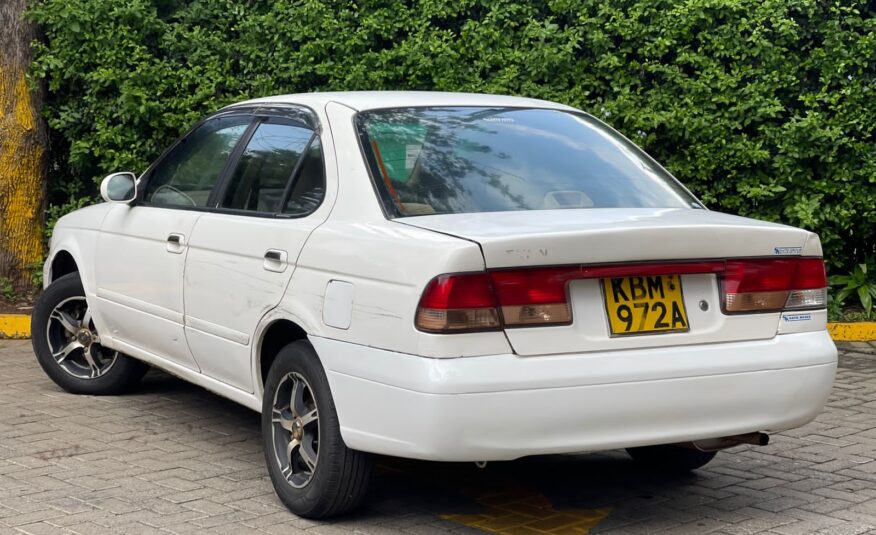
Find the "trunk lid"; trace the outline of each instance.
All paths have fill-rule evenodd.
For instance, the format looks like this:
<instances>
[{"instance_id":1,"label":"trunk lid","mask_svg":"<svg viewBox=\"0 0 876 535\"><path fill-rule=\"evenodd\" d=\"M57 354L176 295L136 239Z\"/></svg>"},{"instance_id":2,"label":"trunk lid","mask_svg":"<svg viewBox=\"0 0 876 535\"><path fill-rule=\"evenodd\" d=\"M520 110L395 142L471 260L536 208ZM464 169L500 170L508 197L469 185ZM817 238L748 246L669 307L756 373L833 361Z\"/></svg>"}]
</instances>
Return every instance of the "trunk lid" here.
<instances>
[{"instance_id":1,"label":"trunk lid","mask_svg":"<svg viewBox=\"0 0 876 535\"><path fill-rule=\"evenodd\" d=\"M498 269L543 266L588 265L645 262L704 260L802 254L812 233L800 229L705 210L636 208L618 209L548 210L436 215L401 218L397 222L473 241L480 244L487 269ZM568 284L572 319L571 325L541 327L509 328L504 331L517 354L534 355L764 339L776 336L780 313L726 315L722 312L719 283L715 274L680 275L681 292L689 327L688 331L635 335L611 335L603 286L599 279L574 280Z\"/></svg>"}]
</instances>

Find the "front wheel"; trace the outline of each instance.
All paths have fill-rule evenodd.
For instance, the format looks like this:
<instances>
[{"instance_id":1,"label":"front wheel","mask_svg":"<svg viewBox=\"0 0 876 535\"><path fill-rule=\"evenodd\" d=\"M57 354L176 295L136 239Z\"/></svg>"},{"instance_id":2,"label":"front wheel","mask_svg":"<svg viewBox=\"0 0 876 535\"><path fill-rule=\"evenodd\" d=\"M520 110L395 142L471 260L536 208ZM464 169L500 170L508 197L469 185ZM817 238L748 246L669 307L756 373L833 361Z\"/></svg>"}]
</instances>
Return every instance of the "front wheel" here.
<instances>
[{"instance_id":1,"label":"front wheel","mask_svg":"<svg viewBox=\"0 0 876 535\"><path fill-rule=\"evenodd\" d=\"M712 460L717 455L715 451L706 452L694 448L675 445L659 445L642 447L627 448L627 452L635 461L652 470L670 473L684 473L700 468Z\"/></svg>"},{"instance_id":2,"label":"front wheel","mask_svg":"<svg viewBox=\"0 0 876 535\"><path fill-rule=\"evenodd\" d=\"M313 348L307 341L296 341L281 350L272 364L266 380L261 419L265 458L272 483L281 501L295 514L309 518L321 518L343 514L355 509L362 501L366 493L372 469L371 455L347 448L342 439L337 415L325 373Z\"/></svg>"},{"instance_id":3,"label":"front wheel","mask_svg":"<svg viewBox=\"0 0 876 535\"><path fill-rule=\"evenodd\" d=\"M59 386L70 393L79 394L105 395L123 392L140 380L148 368L145 364L103 346L92 319L92 313L85 296L79 273L73 272L57 279L39 296L31 318L32 344L39 363L47 375Z\"/></svg>"}]
</instances>

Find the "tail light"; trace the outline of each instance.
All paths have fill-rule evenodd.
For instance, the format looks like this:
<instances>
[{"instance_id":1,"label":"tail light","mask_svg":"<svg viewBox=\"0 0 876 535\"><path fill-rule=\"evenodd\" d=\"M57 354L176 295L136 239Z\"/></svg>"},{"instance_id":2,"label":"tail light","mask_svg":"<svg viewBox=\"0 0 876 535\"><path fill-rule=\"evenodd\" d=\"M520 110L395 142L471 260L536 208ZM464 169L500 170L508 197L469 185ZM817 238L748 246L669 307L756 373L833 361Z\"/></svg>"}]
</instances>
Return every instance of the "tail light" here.
<instances>
[{"instance_id":1,"label":"tail light","mask_svg":"<svg viewBox=\"0 0 876 535\"><path fill-rule=\"evenodd\" d=\"M509 327L531 325L567 324L571 322L571 314L566 291L569 268L548 268L547 269L503 271L487 273L469 273L441 275L431 280L421 297L416 317L416 326L421 330L429 332L449 332L498 330L505 326Z\"/></svg>"},{"instance_id":2,"label":"tail light","mask_svg":"<svg viewBox=\"0 0 876 535\"><path fill-rule=\"evenodd\" d=\"M505 325L511 326L571 324L571 310L568 302L566 283L571 280L570 275L577 272L577 268L547 268L543 269L496 271L491 272L491 279L497 295Z\"/></svg>"},{"instance_id":3,"label":"tail light","mask_svg":"<svg viewBox=\"0 0 876 535\"><path fill-rule=\"evenodd\" d=\"M826 276L822 258L809 257L779 259L747 259L726 261L724 273L722 277L722 290L724 297L724 310L728 313L761 312L825 307L826 303Z\"/></svg>"},{"instance_id":4,"label":"tail light","mask_svg":"<svg viewBox=\"0 0 876 535\"><path fill-rule=\"evenodd\" d=\"M421 297L416 317L416 327L427 332L450 332L496 330L501 329L497 306L497 301L488 273L471 273L439 275L430 281Z\"/></svg>"},{"instance_id":5,"label":"tail light","mask_svg":"<svg viewBox=\"0 0 876 535\"><path fill-rule=\"evenodd\" d=\"M826 277L822 258L809 257L794 258L738 259L691 262L634 263L599 266L575 266L511 269L496 271L439 275L429 282L419 302L415 323L417 328L425 332L443 333L500 330L505 327L542 326L570 324L573 319L566 286L571 280L613 277L676 274L718 274L721 285L724 313L746 313L821 308L826 305Z\"/></svg>"}]
</instances>

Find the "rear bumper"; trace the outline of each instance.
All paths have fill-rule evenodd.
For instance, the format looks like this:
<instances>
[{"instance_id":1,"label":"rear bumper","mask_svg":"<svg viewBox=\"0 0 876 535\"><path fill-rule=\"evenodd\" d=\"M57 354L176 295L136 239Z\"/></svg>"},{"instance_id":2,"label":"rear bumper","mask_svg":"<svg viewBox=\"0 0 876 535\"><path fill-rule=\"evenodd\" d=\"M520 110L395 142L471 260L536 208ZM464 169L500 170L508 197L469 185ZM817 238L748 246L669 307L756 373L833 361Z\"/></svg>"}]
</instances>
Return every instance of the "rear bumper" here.
<instances>
[{"instance_id":1,"label":"rear bumper","mask_svg":"<svg viewBox=\"0 0 876 535\"><path fill-rule=\"evenodd\" d=\"M335 401L345 442L350 448L395 456L446 461L507 460L528 455L587 451L695 440L759 431L778 431L803 425L814 418L823 407L830 392L836 368L837 350L826 331L779 335L769 340L654 349L532 357L504 355L450 359L430 359L320 338L311 339L324 364Z\"/></svg>"}]
</instances>

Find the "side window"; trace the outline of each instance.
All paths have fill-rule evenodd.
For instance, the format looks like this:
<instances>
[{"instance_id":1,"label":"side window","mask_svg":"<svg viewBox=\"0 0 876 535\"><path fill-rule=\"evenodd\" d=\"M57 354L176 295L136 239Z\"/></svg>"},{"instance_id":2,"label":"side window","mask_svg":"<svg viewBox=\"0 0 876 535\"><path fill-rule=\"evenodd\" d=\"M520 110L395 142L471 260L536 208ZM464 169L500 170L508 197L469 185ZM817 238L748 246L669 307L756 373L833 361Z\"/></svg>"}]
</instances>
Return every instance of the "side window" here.
<instances>
[{"instance_id":1,"label":"side window","mask_svg":"<svg viewBox=\"0 0 876 535\"><path fill-rule=\"evenodd\" d=\"M231 116L211 119L207 121L182 140L150 173L144 197L145 203L158 206L205 207L211 192L217 181L224 166L235 146L247 129L252 120L251 116Z\"/></svg>"},{"instance_id":2,"label":"side window","mask_svg":"<svg viewBox=\"0 0 876 535\"><path fill-rule=\"evenodd\" d=\"M291 194L283 210L284 214L295 216L305 215L315 210L321 202L325 194L325 174L320 139L316 136L310 146L293 185Z\"/></svg>"},{"instance_id":3,"label":"side window","mask_svg":"<svg viewBox=\"0 0 876 535\"><path fill-rule=\"evenodd\" d=\"M243 153L234 171L220 207L244 210L273 213L278 212L287 186L303 153L314 134L312 130L288 124L267 122L258 126Z\"/></svg>"}]
</instances>

